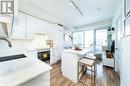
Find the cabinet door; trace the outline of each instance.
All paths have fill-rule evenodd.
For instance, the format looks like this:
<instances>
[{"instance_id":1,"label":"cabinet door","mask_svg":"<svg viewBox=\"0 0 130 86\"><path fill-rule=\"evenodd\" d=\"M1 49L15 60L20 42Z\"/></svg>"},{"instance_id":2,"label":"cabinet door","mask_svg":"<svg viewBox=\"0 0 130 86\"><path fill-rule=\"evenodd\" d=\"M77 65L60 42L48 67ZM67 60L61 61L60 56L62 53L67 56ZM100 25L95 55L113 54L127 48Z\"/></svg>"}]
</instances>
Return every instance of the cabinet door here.
<instances>
[{"instance_id":1,"label":"cabinet door","mask_svg":"<svg viewBox=\"0 0 130 86\"><path fill-rule=\"evenodd\" d=\"M15 38L22 39L26 37L26 25L25 27L26 23L26 15L22 13L19 12L18 15L18 23L15 27L13 31L13 35L12 38Z\"/></svg>"},{"instance_id":2,"label":"cabinet door","mask_svg":"<svg viewBox=\"0 0 130 86\"><path fill-rule=\"evenodd\" d=\"M77 78L77 74L78 74L77 70L78 64L78 56L77 58L76 54L64 52L62 54L62 65L61 66L62 74L71 80L75 82L78 80L76 80Z\"/></svg>"},{"instance_id":3,"label":"cabinet door","mask_svg":"<svg viewBox=\"0 0 130 86\"><path fill-rule=\"evenodd\" d=\"M26 25L27 37L32 38L34 38L35 33L38 33L47 34L47 26L46 22L34 17L27 15L26 18Z\"/></svg>"},{"instance_id":4,"label":"cabinet door","mask_svg":"<svg viewBox=\"0 0 130 86\"><path fill-rule=\"evenodd\" d=\"M26 28L27 38L32 39L34 38L35 32L35 21L34 17L27 15L26 16Z\"/></svg>"},{"instance_id":5,"label":"cabinet door","mask_svg":"<svg viewBox=\"0 0 130 86\"><path fill-rule=\"evenodd\" d=\"M53 43L55 38L54 33L56 35L55 31L54 24L48 24L47 27L47 31L49 40L53 40Z\"/></svg>"},{"instance_id":6,"label":"cabinet door","mask_svg":"<svg viewBox=\"0 0 130 86\"><path fill-rule=\"evenodd\" d=\"M57 59L58 55L58 52L56 48L52 48L51 50L50 48L50 62L51 64L55 63L60 59Z\"/></svg>"},{"instance_id":7,"label":"cabinet door","mask_svg":"<svg viewBox=\"0 0 130 86\"><path fill-rule=\"evenodd\" d=\"M56 30L57 28L56 32L57 30L56 42L58 46L57 47L59 51L59 53L58 57L61 58L61 53L63 49L63 27L59 26L55 26L57 27Z\"/></svg>"},{"instance_id":8,"label":"cabinet door","mask_svg":"<svg viewBox=\"0 0 130 86\"><path fill-rule=\"evenodd\" d=\"M35 32L38 33L47 34L47 26L46 22L41 20L37 18L35 18L34 21L35 25L34 23L35 27L34 25L35 29Z\"/></svg>"}]
</instances>

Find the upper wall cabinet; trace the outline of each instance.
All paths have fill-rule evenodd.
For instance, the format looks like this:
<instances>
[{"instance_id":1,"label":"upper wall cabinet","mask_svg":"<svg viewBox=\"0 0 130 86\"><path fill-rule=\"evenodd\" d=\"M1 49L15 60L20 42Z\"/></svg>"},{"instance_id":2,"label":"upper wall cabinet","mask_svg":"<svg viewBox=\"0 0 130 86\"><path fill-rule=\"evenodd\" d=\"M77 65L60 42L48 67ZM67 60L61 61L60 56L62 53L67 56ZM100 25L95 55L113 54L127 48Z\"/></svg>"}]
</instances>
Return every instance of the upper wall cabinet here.
<instances>
[{"instance_id":1,"label":"upper wall cabinet","mask_svg":"<svg viewBox=\"0 0 130 86\"><path fill-rule=\"evenodd\" d=\"M37 33L48 34L48 32L50 29L51 27L52 29L52 24L49 23L41 20L37 18L33 17L29 15L27 15L23 13L19 12L18 15L18 23L13 31L13 33L12 38L15 39L33 39L36 32Z\"/></svg>"},{"instance_id":2,"label":"upper wall cabinet","mask_svg":"<svg viewBox=\"0 0 130 86\"><path fill-rule=\"evenodd\" d=\"M34 18L35 28L35 32L38 33L47 34L47 22L41 20L37 18Z\"/></svg>"},{"instance_id":3,"label":"upper wall cabinet","mask_svg":"<svg viewBox=\"0 0 130 86\"><path fill-rule=\"evenodd\" d=\"M35 24L34 17L27 15L26 16L26 33L28 34L26 34L28 38L33 39L34 37L36 27Z\"/></svg>"},{"instance_id":4,"label":"upper wall cabinet","mask_svg":"<svg viewBox=\"0 0 130 86\"><path fill-rule=\"evenodd\" d=\"M55 25L51 25L53 26L49 28L48 35L50 40L53 40L54 44L54 47L60 48L63 47L63 27L57 26L59 25L53 24Z\"/></svg>"},{"instance_id":5,"label":"upper wall cabinet","mask_svg":"<svg viewBox=\"0 0 130 86\"><path fill-rule=\"evenodd\" d=\"M25 27L26 23L25 25L26 19L26 15L22 13L18 13L18 23L13 30L12 39L21 39L26 38L26 25Z\"/></svg>"}]
</instances>

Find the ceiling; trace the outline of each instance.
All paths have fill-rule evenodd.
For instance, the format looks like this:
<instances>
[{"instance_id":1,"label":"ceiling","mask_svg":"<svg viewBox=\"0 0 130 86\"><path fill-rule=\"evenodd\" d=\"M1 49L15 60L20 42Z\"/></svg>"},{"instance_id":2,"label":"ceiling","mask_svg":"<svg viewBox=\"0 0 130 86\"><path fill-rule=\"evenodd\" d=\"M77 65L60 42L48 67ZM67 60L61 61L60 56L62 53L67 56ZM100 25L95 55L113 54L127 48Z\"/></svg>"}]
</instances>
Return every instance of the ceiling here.
<instances>
[{"instance_id":1,"label":"ceiling","mask_svg":"<svg viewBox=\"0 0 130 86\"><path fill-rule=\"evenodd\" d=\"M30 0L30 4L35 7L42 10L43 11L52 16L65 22L66 22L72 26L76 27L79 26L90 24L97 22L103 21L106 20L112 19L112 18L114 15L116 10L116 6L117 0L73 0L74 2L79 8L82 11L83 15L82 17L80 14L72 4L70 6L70 0Z\"/></svg>"}]
</instances>

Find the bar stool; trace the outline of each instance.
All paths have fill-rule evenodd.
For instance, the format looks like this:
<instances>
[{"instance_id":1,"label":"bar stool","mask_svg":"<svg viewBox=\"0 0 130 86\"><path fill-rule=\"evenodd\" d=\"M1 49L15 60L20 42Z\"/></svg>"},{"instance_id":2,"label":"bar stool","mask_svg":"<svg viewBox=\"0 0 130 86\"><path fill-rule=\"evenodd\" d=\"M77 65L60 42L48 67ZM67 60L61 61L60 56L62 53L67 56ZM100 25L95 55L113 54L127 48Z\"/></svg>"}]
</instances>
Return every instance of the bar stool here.
<instances>
[{"instance_id":1,"label":"bar stool","mask_svg":"<svg viewBox=\"0 0 130 86\"><path fill-rule=\"evenodd\" d=\"M94 57L94 53L90 52L92 53L89 53L83 57L87 59L94 60L95 62L96 63L97 63L97 59L95 55ZM97 64L96 66L96 72L97 70Z\"/></svg>"},{"instance_id":2,"label":"bar stool","mask_svg":"<svg viewBox=\"0 0 130 86\"><path fill-rule=\"evenodd\" d=\"M87 76L87 78L89 78L91 80L91 86L94 86L95 85L95 81L96 81L96 63L95 60L90 60L90 59L82 58L81 60L78 61L78 64L81 65L82 67L80 71L78 70L79 71L78 78L79 78L79 82L81 82L82 84L87 85L80 80L80 74L82 73L82 76L81 76L82 79L83 74L86 74L86 71L90 71L92 73L89 75L90 77ZM77 68L80 69L80 68ZM89 68L88 68L89 67ZM90 69L89 69L90 68ZM86 76L86 75L85 76Z\"/></svg>"},{"instance_id":3,"label":"bar stool","mask_svg":"<svg viewBox=\"0 0 130 86\"><path fill-rule=\"evenodd\" d=\"M84 58L96 61L96 56L85 56Z\"/></svg>"},{"instance_id":4,"label":"bar stool","mask_svg":"<svg viewBox=\"0 0 130 86\"><path fill-rule=\"evenodd\" d=\"M86 54L84 58L92 60L96 60L96 56L94 56L94 53L87 53L87 56Z\"/></svg>"}]
</instances>

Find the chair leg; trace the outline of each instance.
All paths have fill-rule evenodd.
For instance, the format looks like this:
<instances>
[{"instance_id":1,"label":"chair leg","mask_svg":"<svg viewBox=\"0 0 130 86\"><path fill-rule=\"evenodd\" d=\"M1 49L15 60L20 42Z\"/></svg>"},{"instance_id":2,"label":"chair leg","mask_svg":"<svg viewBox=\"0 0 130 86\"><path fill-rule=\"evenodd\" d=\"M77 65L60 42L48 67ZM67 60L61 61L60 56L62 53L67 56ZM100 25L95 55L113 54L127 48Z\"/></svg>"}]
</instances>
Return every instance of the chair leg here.
<instances>
[{"instance_id":1,"label":"chair leg","mask_svg":"<svg viewBox=\"0 0 130 86\"><path fill-rule=\"evenodd\" d=\"M96 65L96 61L92 66L88 66L90 67L90 75L91 74L89 78L90 78L90 82L91 86L95 86L96 84L96 72L97 74L96 70L97 71L96 67L97 69ZM80 80L80 74L81 72L82 74L81 78L82 76L83 78L84 73L85 75L87 70L88 72L89 68L88 70L86 65L82 65L81 68L82 66L81 71L80 73L78 73L78 79L80 83L81 82L82 84L87 85L81 81ZM79 65L78 68L78 72L79 72L80 70Z\"/></svg>"},{"instance_id":2,"label":"chair leg","mask_svg":"<svg viewBox=\"0 0 130 86\"><path fill-rule=\"evenodd\" d=\"M96 72L97 74L96 70L97 72L96 66L96 62L94 65L94 85L96 85Z\"/></svg>"},{"instance_id":3,"label":"chair leg","mask_svg":"<svg viewBox=\"0 0 130 86\"><path fill-rule=\"evenodd\" d=\"M91 86L92 86L93 76L93 71L91 71ZM91 70L94 70L92 68L91 66Z\"/></svg>"}]
</instances>

